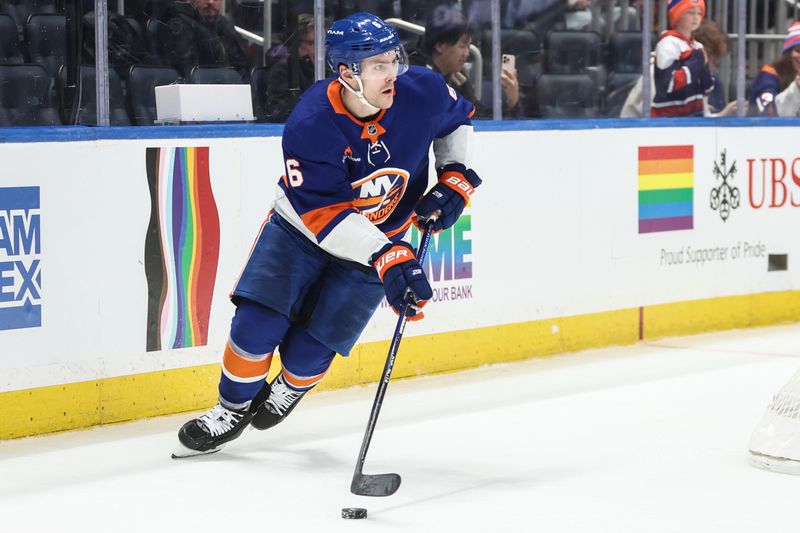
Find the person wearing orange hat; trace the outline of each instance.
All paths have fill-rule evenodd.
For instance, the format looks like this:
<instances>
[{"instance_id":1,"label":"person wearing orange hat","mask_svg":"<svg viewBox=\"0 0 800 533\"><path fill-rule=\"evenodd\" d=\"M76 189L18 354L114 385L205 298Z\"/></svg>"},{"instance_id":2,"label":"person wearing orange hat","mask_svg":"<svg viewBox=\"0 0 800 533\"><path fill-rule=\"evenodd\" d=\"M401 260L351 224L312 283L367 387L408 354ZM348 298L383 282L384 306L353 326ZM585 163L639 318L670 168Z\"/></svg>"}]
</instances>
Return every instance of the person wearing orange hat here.
<instances>
[{"instance_id":1,"label":"person wearing orange hat","mask_svg":"<svg viewBox=\"0 0 800 533\"><path fill-rule=\"evenodd\" d=\"M692 33L699 27L705 15L705 0L667 0L669 18L672 29L663 33L656 47L654 77L656 90L651 109L651 117L703 116L704 100L714 89L714 83L708 63L708 59L702 44L698 42L692 37Z\"/></svg>"},{"instance_id":2,"label":"person wearing orange hat","mask_svg":"<svg viewBox=\"0 0 800 533\"><path fill-rule=\"evenodd\" d=\"M771 64L763 66L751 85L749 110L751 115L770 116L800 116L800 21L795 21L791 26L784 41L782 55Z\"/></svg>"}]
</instances>

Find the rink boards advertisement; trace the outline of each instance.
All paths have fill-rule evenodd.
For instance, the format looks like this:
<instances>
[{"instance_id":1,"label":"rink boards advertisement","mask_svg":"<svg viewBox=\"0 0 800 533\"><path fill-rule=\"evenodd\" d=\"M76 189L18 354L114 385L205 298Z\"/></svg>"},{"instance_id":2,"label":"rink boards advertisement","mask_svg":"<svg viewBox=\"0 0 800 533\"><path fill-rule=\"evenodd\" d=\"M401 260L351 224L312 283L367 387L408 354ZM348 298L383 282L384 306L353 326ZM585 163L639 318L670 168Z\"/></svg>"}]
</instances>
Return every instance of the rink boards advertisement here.
<instances>
[{"instance_id":1,"label":"rink boards advertisement","mask_svg":"<svg viewBox=\"0 0 800 533\"><path fill-rule=\"evenodd\" d=\"M555 130L512 130L494 124L477 130L472 166L484 180L456 226L434 236L424 266L435 292L422 321L408 324L395 375L401 377L603 345L628 343L655 336L794 320L800 305L797 295L800 244L795 235L800 205L800 153L788 127L680 127ZM75 413L57 421L0 429L2 438L204 407L215 400L218 367L234 308L228 297L271 205L283 162L279 136L203 137L209 127L163 128L163 132L188 131L186 138L133 138L0 144L4 168L0 188L0 405L16 404L19 394L46 389L45 397L74 406ZM377 380L397 317L384 303L376 313L349 359L335 364L327 385L341 386ZM415 229L407 238L416 245L420 236Z\"/></svg>"}]
</instances>

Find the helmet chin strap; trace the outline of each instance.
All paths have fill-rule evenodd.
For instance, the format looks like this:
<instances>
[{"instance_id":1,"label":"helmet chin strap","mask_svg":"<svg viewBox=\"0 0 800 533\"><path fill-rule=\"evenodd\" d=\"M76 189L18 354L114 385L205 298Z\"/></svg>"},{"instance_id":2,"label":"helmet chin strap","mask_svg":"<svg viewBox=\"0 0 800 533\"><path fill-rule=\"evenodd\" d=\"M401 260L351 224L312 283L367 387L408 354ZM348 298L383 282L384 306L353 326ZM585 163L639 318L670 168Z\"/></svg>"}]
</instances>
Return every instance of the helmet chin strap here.
<instances>
[{"instance_id":1,"label":"helmet chin strap","mask_svg":"<svg viewBox=\"0 0 800 533\"><path fill-rule=\"evenodd\" d=\"M353 76L359 86L359 90L357 91L350 86L341 76L338 78L340 83L349 91L354 95L355 95L360 102L367 107L371 114L378 113L381 109L368 101L365 96L362 82L359 75L353 74Z\"/></svg>"}]
</instances>

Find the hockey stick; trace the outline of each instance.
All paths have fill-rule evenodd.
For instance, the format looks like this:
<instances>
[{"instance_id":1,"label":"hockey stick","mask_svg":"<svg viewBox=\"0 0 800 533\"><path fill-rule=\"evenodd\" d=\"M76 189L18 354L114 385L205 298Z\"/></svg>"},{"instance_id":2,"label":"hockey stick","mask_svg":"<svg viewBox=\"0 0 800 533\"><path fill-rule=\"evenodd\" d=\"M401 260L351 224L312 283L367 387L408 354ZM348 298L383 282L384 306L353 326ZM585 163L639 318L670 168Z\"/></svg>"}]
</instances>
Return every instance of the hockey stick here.
<instances>
[{"instance_id":1,"label":"hockey stick","mask_svg":"<svg viewBox=\"0 0 800 533\"><path fill-rule=\"evenodd\" d=\"M390 378L400 343L407 321L406 312L410 301L406 299L401 306L399 318L394 333L381 379L372 408L353 477L350 490L356 495L381 497L393 495L400 486L401 480L400 474L392 473L369 475L363 473L363 466ZM430 241L432 220L426 223L420 242L417 255L418 262L422 265Z\"/></svg>"}]
</instances>

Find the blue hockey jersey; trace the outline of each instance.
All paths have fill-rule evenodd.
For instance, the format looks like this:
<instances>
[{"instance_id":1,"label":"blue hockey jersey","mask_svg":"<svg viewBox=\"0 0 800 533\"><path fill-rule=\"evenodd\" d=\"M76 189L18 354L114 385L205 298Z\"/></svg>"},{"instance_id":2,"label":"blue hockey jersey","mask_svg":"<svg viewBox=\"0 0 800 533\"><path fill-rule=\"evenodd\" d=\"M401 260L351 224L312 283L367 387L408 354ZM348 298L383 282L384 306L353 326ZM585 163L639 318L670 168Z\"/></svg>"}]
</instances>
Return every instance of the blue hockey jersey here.
<instances>
[{"instance_id":1,"label":"blue hockey jersey","mask_svg":"<svg viewBox=\"0 0 800 533\"><path fill-rule=\"evenodd\" d=\"M400 239L411 225L414 207L428 186L429 149L433 143L437 167L456 162L470 166L465 160L472 129L471 122L475 107L447 85L441 75L420 67L412 67L396 79L393 105L365 123L347 112L341 97L342 86L338 79L320 80L304 93L286 123L282 144L286 172L280 179L273 209L324 250L343 259L369 265L371 256L392 239Z\"/></svg>"},{"instance_id":2,"label":"blue hockey jersey","mask_svg":"<svg viewBox=\"0 0 800 533\"><path fill-rule=\"evenodd\" d=\"M751 84L749 114L752 115L777 116L776 99L780 91L780 83L778 74L774 67L770 65L764 65L757 76Z\"/></svg>"},{"instance_id":3,"label":"blue hockey jersey","mask_svg":"<svg viewBox=\"0 0 800 533\"><path fill-rule=\"evenodd\" d=\"M703 45L693 39L688 39L676 31L669 30L663 33L656 47L656 58L654 70L655 93L651 109L651 117L703 116L703 97L714 90L714 81L702 50Z\"/></svg>"}]
</instances>

